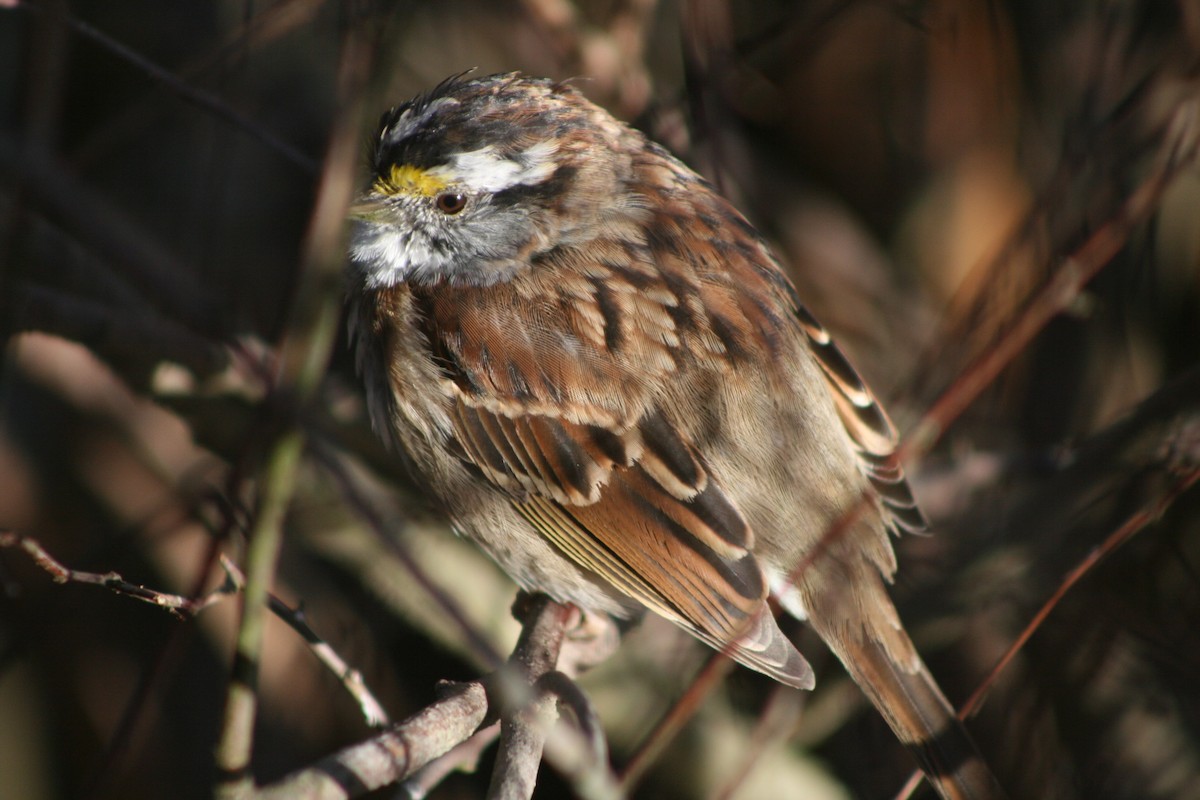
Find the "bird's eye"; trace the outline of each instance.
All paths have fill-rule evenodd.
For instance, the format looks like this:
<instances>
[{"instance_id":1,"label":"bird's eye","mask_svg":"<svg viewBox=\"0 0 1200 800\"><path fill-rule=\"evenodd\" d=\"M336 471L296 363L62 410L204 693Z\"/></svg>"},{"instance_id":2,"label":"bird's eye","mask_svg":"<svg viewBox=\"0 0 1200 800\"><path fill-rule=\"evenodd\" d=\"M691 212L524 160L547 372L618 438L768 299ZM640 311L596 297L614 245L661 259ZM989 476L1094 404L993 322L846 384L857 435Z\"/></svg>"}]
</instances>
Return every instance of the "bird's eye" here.
<instances>
[{"instance_id":1,"label":"bird's eye","mask_svg":"<svg viewBox=\"0 0 1200 800\"><path fill-rule=\"evenodd\" d=\"M453 215L462 211L466 205L467 197L465 194L457 192L444 192L436 196L435 201L436 208L441 212L448 215Z\"/></svg>"}]
</instances>

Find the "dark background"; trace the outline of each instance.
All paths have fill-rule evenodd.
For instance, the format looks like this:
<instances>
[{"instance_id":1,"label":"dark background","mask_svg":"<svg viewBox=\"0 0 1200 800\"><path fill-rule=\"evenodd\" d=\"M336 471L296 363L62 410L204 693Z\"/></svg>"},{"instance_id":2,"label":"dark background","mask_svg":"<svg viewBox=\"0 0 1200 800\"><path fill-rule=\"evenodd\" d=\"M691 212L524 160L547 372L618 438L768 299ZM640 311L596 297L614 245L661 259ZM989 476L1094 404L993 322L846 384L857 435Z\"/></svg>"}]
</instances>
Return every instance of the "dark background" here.
<instances>
[{"instance_id":1,"label":"dark background","mask_svg":"<svg viewBox=\"0 0 1200 800\"><path fill-rule=\"evenodd\" d=\"M374 55L362 141L383 109L465 68L572 77L589 96L650 133L711 178L772 240L811 309L831 328L906 431L976 358L994 355L1049 277L1077 263L1105 265L910 471L936 535L902 540L895 598L926 659L953 700L965 698L1076 564L1139 510L1156 509L1199 456L1200 180L1191 156L1200 122L1200 11L1193 2L659 2L198 2L0 2L0 335L7 341L0 381L0 528L32 536L64 564L191 596L218 585L217 549L239 557L276 408L268 397L271 351L292 305L304 239L334 113L338 56L347 30L360 31ZM971 729L1014 798L1200 798L1200 519L1194 491L1084 576L1003 673ZM187 621L93 585L57 585L18 548L0 550L0 799L207 797L237 607L227 598ZM795 634L819 672L814 694L780 693L761 676L735 669L642 782L639 798L891 797L914 765L817 641L797 624ZM275 590L364 675L396 720L431 702L438 679L473 679L484 667L314 462L303 467ZM368 434L345 343L336 349L312 438L362 465L362 481L395 490L392 532L503 653L512 646L511 584L428 513ZM292 631L273 623L268 633L254 771L267 781L370 733L353 704ZM652 621L629 635L619 655L581 680L605 722L617 767L628 759L707 655L691 641ZM476 776L452 776L434 798L482 797L489 756ZM751 731L768 709L779 722L756 739ZM561 796L561 782L546 774L539 797Z\"/></svg>"}]
</instances>

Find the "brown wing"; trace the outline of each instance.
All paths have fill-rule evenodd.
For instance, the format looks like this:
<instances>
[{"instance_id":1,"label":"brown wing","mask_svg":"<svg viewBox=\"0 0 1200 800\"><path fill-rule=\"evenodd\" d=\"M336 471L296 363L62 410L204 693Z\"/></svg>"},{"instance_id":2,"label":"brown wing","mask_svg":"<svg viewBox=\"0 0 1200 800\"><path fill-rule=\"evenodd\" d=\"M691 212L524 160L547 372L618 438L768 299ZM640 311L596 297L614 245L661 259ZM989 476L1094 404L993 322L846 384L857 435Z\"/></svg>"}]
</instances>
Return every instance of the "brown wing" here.
<instances>
[{"instance_id":1,"label":"brown wing","mask_svg":"<svg viewBox=\"0 0 1200 800\"><path fill-rule=\"evenodd\" d=\"M828 333L800 302L798 296L757 232L723 199L705 190L676 199L676 204L691 212L687 217L661 215L656 221L657 238L652 237L657 264L667 269L673 264L711 260L707 267L711 281L702 300L723 355L734 363L751 348L778 358L778 333L798 323L819 365L862 470L881 497L887 523L894 532L923 532L927 526L914 500L901 467L894 456L899 437L879 403ZM704 225L709 238L682 253L676 243L695 238L695 227ZM731 305L752 305L743 315L719 313ZM749 322L739 327L739 318Z\"/></svg>"},{"instance_id":2,"label":"brown wing","mask_svg":"<svg viewBox=\"0 0 1200 800\"><path fill-rule=\"evenodd\" d=\"M926 531L926 523L912 495L902 468L895 456L898 436L890 420L873 394L838 347L826 329L801 305L796 303L796 313L824 375L841 419L865 473L880 496L889 526L896 532L920 533Z\"/></svg>"},{"instance_id":3,"label":"brown wing","mask_svg":"<svg viewBox=\"0 0 1200 800\"><path fill-rule=\"evenodd\" d=\"M811 689L813 677L808 665L778 629L765 604L767 590L760 567L751 552L752 534L745 520L705 468L697 453L657 414L651 414L619 438L606 429L541 416L508 418L460 401L453 413L465 452L499 486L520 491L515 507L544 535L572 559L649 608L719 649L728 647L733 658L789 684Z\"/></svg>"},{"instance_id":4,"label":"brown wing","mask_svg":"<svg viewBox=\"0 0 1200 800\"><path fill-rule=\"evenodd\" d=\"M767 607L768 588L753 552L753 532L704 459L656 405L656 387L676 378L680 330L673 312L679 296L654 282L654 272L633 265L639 254L615 244L607 266L590 269L590 277L564 270L535 287L536 275L485 290L443 287L424 298L427 328L435 357L452 386L450 418L460 453L490 482L510 495L515 506L538 531L583 568L741 662L793 686L811 688L813 672L777 626Z\"/></svg>"}]
</instances>

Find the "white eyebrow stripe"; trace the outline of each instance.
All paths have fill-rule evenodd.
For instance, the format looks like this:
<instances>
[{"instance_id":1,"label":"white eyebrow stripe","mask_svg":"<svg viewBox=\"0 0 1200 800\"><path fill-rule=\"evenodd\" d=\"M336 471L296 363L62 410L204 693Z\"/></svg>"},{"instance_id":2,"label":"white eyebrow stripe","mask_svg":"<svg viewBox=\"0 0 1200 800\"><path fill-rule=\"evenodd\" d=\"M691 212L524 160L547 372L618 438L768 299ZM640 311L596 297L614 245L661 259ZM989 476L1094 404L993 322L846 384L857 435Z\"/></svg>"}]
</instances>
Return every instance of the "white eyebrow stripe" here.
<instances>
[{"instance_id":1,"label":"white eyebrow stripe","mask_svg":"<svg viewBox=\"0 0 1200 800\"><path fill-rule=\"evenodd\" d=\"M556 148L552 142L541 142L530 147L510 159L497 155L495 148L489 145L480 149L453 155L446 165L430 169L428 174L452 184L462 184L475 191L495 193L515 186L539 183L552 175L555 169L554 155Z\"/></svg>"}]
</instances>

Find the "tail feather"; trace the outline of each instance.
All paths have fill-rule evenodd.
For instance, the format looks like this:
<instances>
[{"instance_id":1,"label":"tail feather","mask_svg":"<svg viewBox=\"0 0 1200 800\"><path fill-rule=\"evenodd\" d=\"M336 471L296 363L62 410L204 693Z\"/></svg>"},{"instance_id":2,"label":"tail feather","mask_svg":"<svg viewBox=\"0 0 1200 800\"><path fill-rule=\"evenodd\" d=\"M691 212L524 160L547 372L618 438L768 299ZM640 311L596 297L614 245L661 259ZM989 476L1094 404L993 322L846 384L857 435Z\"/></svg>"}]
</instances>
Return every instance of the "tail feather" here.
<instances>
[{"instance_id":1,"label":"tail feather","mask_svg":"<svg viewBox=\"0 0 1200 800\"><path fill-rule=\"evenodd\" d=\"M871 637L839 635L825 638L849 672L903 744L913 753L930 783L943 800L993 800L1007 797L924 664L917 658L913 664L899 664L884 646Z\"/></svg>"}]
</instances>

